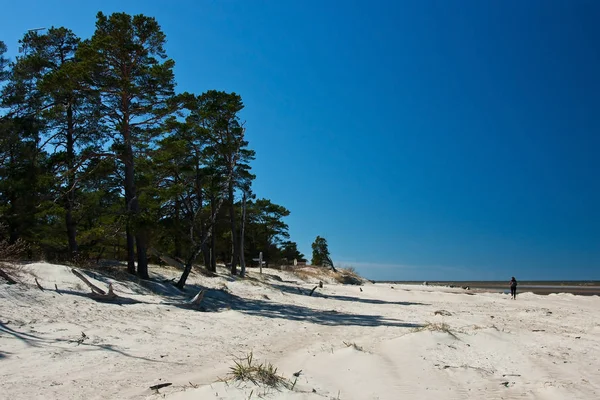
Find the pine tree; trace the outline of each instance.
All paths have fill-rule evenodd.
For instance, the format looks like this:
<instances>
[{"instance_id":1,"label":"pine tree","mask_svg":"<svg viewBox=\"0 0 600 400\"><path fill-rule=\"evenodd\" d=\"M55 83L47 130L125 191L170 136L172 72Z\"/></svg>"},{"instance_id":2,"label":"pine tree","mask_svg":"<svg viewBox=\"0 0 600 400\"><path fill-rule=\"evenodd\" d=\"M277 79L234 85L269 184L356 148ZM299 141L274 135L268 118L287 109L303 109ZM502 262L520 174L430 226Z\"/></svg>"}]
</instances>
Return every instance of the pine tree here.
<instances>
[{"instance_id":1,"label":"pine tree","mask_svg":"<svg viewBox=\"0 0 600 400\"><path fill-rule=\"evenodd\" d=\"M66 28L52 28L48 30L46 34L40 35L36 32L28 32L20 43L27 53L16 62L15 69L36 83L31 87L28 99L29 104L36 104L37 109L33 110L43 125L42 131L43 140L42 147L51 149L52 154L49 161L52 169L57 175L57 179L53 201L62 205L70 257L74 257L78 250L76 234L77 230L74 212L78 199L78 187L81 177L81 171L87 160L80 155L83 148L87 154L98 148L100 136L99 131L99 118L96 98L92 95L83 81L84 72L81 63L74 57L81 40Z\"/></svg>"},{"instance_id":2,"label":"pine tree","mask_svg":"<svg viewBox=\"0 0 600 400\"><path fill-rule=\"evenodd\" d=\"M247 148L248 143L245 139L245 129L240 121L238 114L244 107L240 96L234 93L229 93L212 90L203 94L199 97L201 120L204 128L206 128L211 138L211 144L208 155L215 158L217 170L222 171L220 176L231 176L227 184L227 201L232 245L231 272L234 276L237 272L237 264L240 259L240 235L237 229L235 206L235 193L236 189L249 186L254 177L250 172L249 162L253 160L256 152Z\"/></svg>"},{"instance_id":3,"label":"pine tree","mask_svg":"<svg viewBox=\"0 0 600 400\"><path fill-rule=\"evenodd\" d=\"M319 236L318 235L312 245L312 257L311 264L314 265L321 266L327 263L329 259L329 251L327 241L326 239Z\"/></svg>"},{"instance_id":4,"label":"pine tree","mask_svg":"<svg viewBox=\"0 0 600 400\"><path fill-rule=\"evenodd\" d=\"M137 272L140 277L148 279L147 242L147 230L141 220L141 215L135 165L136 155L147 151L155 138L163 132L165 119L178 108L174 98L174 61L167 58L164 48L166 37L155 19L142 15L131 16L124 13L116 13L106 16L100 12L97 16L96 29L91 39L81 44L78 54L85 62L90 74L90 84L96 91L101 101L101 119L110 133L109 138L112 144L110 150L123 166L123 185L125 197L127 250L128 271L135 272L135 248L137 245Z\"/></svg>"}]
</instances>

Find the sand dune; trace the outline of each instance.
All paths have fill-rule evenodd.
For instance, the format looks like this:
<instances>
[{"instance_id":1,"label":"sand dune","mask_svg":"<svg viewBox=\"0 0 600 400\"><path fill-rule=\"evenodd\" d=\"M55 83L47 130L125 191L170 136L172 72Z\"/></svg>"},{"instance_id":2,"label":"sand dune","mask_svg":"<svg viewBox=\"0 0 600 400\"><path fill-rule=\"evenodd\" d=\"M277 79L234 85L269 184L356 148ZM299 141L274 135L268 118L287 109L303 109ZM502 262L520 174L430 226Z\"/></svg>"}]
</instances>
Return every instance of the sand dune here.
<instances>
[{"instance_id":1,"label":"sand dune","mask_svg":"<svg viewBox=\"0 0 600 400\"><path fill-rule=\"evenodd\" d=\"M600 399L600 299L595 296L521 294L515 302L506 295L489 293L468 295L462 289L374 284L347 286L328 282L312 296L307 296L315 282L304 282L290 273L268 271L273 277L252 271L250 280L235 280L224 276L209 278L192 273L188 293L181 294L168 283L146 283L118 281L96 272L89 274L91 281L105 288L112 282L116 293L130 300L123 304L105 304L88 298L88 288L64 266L40 263L27 266L46 290L39 290L30 275L24 274L19 285L0 284L0 399L255 399L391 399ZM289 384L276 388L228 380L233 360L251 353L256 361L272 363ZM185 303L201 288L207 289L202 312L185 307ZM167 279L177 275L176 271L153 269L153 277ZM149 388L160 383L172 384L157 391Z\"/></svg>"}]
</instances>

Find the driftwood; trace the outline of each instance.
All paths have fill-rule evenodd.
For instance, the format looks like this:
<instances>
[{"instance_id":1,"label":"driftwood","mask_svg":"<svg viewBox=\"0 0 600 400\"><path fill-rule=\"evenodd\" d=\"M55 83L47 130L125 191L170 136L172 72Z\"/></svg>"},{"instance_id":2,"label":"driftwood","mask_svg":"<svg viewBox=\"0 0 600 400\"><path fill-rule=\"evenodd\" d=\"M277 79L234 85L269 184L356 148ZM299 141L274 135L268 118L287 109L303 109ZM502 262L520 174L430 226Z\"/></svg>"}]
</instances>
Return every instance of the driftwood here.
<instances>
[{"instance_id":1,"label":"driftwood","mask_svg":"<svg viewBox=\"0 0 600 400\"><path fill-rule=\"evenodd\" d=\"M309 296L312 296L316 288L320 286L315 286L310 292Z\"/></svg>"},{"instance_id":2,"label":"driftwood","mask_svg":"<svg viewBox=\"0 0 600 400\"><path fill-rule=\"evenodd\" d=\"M205 294L205 292L204 290L200 290L200 292L191 300L189 304L192 306L199 306L203 299Z\"/></svg>"},{"instance_id":3,"label":"driftwood","mask_svg":"<svg viewBox=\"0 0 600 400\"><path fill-rule=\"evenodd\" d=\"M194 309L204 311L201 307L201 303L203 300L206 292L203 288L188 302L162 302L159 304L165 305L174 306L182 308Z\"/></svg>"},{"instance_id":4,"label":"driftwood","mask_svg":"<svg viewBox=\"0 0 600 400\"><path fill-rule=\"evenodd\" d=\"M38 281L37 278L33 278L35 279L35 282L38 288L42 291L44 291L44 289Z\"/></svg>"},{"instance_id":5,"label":"driftwood","mask_svg":"<svg viewBox=\"0 0 600 400\"><path fill-rule=\"evenodd\" d=\"M4 271L1 268L0 270L0 276L5 279L8 283L9 284L14 284L19 283L11 277Z\"/></svg>"},{"instance_id":6,"label":"driftwood","mask_svg":"<svg viewBox=\"0 0 600 400\"><path fill-rule=\"evenodd\" d=\"M127 300L131 301L131 299L120 298L119 296L115 294L113 290L112 283L110 283L108 288L108 292L106 292L90 282L85 276L75 269L71 269L72 273L84 282L90 288L92 292L89 296L93 299L99 301L109 301L109 302L122 300L127 302Z\"/></svg>"},{"instance_id":7,"label":"driftwood","mask_svg":"<svg viewBox=\"0 0 600 400\"><path fill-rule=\"evenodd\" d=\"M100 295L106 295L106 292L93 284L84 276L83 276L80 272L73 268L74 269L71 269L72 273L80 279L91 289L93 294L94 293Z\"/></svg>"},{"instance_id":8,"label":"driftwood","mask_svg":"<svg viewBox=\"0 0 600 400\"><path fill-rule=\"evenodd\" d=\"M175 268L184 269L185 267L184 263L178 261L166 255L162 254L155 249L153 248L148 248L149 252L159 258L164 262L169 265L175 267Z\"/></svg>"},{"instance_id":9,"label":"driftwood","mask_svg":"<svg viewBox=\"0 0 600 400\"><path fill-rule=\"evenodd\" d=\"M108 291L107 293L103 295L92 292L90 295L90 297L96 300L103 301L110 301L117 300L120 298L113 291L112 283L110 283L109 286Z\"/></svg>"},{"instance_id":10,"label":"driftwood","mask_svg":"<svg viewBox=\"0 0 600 400\"><path fill-rule=\"evenodd\" d=\"M172 385L172 383L161 383L163 384L159 384L151 386L150 387L151 390L154 390L159 391L157 390Z\"/></svg>"}]
</instances>

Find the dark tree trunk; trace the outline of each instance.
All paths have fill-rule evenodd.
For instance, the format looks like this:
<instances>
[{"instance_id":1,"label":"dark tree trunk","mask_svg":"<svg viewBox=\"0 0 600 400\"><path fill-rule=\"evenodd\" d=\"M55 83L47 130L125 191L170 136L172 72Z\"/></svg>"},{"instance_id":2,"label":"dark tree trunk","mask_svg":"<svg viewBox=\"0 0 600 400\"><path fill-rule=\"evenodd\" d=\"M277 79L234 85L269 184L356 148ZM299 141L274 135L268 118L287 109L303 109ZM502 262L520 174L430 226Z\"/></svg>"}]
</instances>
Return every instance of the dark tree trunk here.
<instances>
[{"instance_id":1,"label":"dark tree trunk","mask_svg":"<svg viewBox=\"0 0 600 400\"><path fill-rule=\"evenodd\" d=\"M181 235L180 231L181 227L181 220L180 216L181 212L181 204L179 196L175 200L175 208L174 213L175 211L174 226L174 256L177 258L181 258L182 254L181 241ZM178 184L177 177L175 183Z\"/></svg>"},{"instance_id":2,"label":"dark tree trunk","mask_svg":"<svg viewBox=\"0 0 600 400\"><path fill-rule=\"evenodd\" d=\"M203 261L205 268L210 269L211 258L210 253L210 248L208 243L206 243L203 247L202 249Z\"/></svg>"},{"instance_id":3,"label":"dark tree trunk","mask_svg":"<svg viewBox=\"0 0 600 400\"><path fill-rule=\"evenodd\" d=\"M210 265L209 270L216 273L216 226L213 226L212 233L210 239ZM210 200L212 220L216 220L215 200L214 196Z\"/></svg>"},{"instance_id":4,"label":"dark tree trunk","mask_svg":"<svg viewBox=\"0 0 600 400\"><path fill-rule=\"evenodd\" d=\"M126 231L126 240L127 262L127 269L130 274L136 274L135 261L135 244L134 237L131 231L131 223L127 220ZM127 218L129 221L130 216L127 216Z\"/></svg>"},{"instance_id":5,"label":"dark tree trunk","mask_svg":"<svg viewBox=\"0 0 600 400\"><path fill-rule=\"evenodd\" d=\"M241 229L239 243L240 244L239 248L240 270L241 270L240 275L244 278L246 271L245 259L244 254L244 240L245 230L246 208L246 203L247 195L245 190L243 194L242 205L242 210Z\"/></svg>"},{"instance_id":6,"label":"dark tree trunk","mask_svg":"<svg viewBox=\"0 0 600 400\"><path fill-rule=\"evenodd\" d=\"M186 262L185 265L184 271L180 279L176 285L179 289L183 290L186 281L192 268L193 262L199 255L202 250L206 245L209 239L210 238L214 237L213 232L216 220L216 217L223 202L223 199L221 198L214 208L214 213L212 213L209 226L207 230L202 238L200 243L196 247L193 251L191 255Z\"/></svg>"},{"instance_id":7,"label":"dark tree trunk","mask_svg":"<svg viewBox=\"0 0 600 400\"><path fill-rule=\"evenodd\" d=\"M135 261L135 239L134 232L137 227L135 226L138 208L136 194L134 178L134 160L129 127L125 125L123 132L125 150L123 162L125 170L124 179L125 199L126 203L127 225L126 229L127 241L127 249L128 273L136 274ZM128 119L125 115L124 120Z\"/></svg>"},{"instance_id":8,"label":"dark tree trunk","mask_svg":"<svg viewBox=\"0 0 600 400\"><path fill-rule=\"evenodd\" d=\"M143 279L149 279L148 267L147 252L147 240L146 235L144 230L136 235L137 252L138 260L138 276Z\"/></svg>"},{"instance_id":9,"label":"dark tree trunk","mask_svg":"<svg viewBox=\"0 0 600 400\"><path fill-rule=\"evenodd\" d=\"M232 246L231 271L232 276L237 274L237 264L239 256L239 246L238 237L236 229L236 225L234 203L234 193L233 182L231 181L228 186L228 194L229 212L231 232Z\"/></svg>"},{"instance_id":10,"label":"dark tree trunk","mask_svg":"<svg viewBox=\"0 0 600 400\"><path fill-rule=\"evenodd\" d=\"M65 221L69 247L70 258L73 259L78 251L78 247L76 239L76 224L72 216L75 200L75 172L73 169L75 164L74 143L74 129L72 105L70 103L67 107L67 125L66 144L68 176L67 194L65 200Z\"/></svg>"}]
</instances>

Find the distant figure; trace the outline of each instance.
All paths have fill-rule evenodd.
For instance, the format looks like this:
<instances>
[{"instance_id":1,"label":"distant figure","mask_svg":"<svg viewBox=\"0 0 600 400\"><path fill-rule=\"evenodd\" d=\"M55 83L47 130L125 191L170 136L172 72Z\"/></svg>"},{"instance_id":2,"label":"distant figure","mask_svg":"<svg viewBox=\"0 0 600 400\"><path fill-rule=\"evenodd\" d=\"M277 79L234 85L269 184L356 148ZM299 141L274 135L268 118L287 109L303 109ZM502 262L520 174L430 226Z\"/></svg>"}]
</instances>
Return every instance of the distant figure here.
<instances>
[{"instance_id":1,"label":"distant figure","mask_svg":"<svg viewBox=\"0 0 600 400\"><path fill-rule=\"evenodd\" d=\"M517 283L517 279L516 281L515 277L512 277L510 283L511 297L514 301L516 299Z\"/></svg>"}]
</instances>

